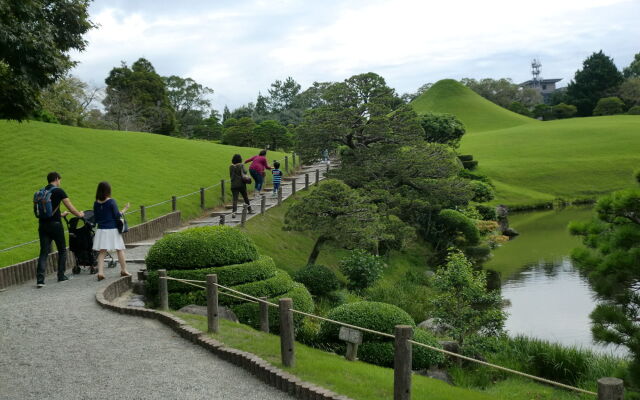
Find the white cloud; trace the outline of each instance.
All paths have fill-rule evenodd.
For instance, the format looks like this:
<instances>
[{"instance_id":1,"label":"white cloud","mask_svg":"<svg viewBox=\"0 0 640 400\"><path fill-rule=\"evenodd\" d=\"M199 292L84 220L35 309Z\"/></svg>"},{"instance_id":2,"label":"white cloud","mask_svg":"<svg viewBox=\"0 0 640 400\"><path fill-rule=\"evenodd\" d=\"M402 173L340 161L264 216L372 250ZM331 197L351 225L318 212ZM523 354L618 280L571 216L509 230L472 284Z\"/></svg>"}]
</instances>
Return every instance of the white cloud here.
<instances>
[{"instance_id":1,"label":"white cloud","mask_svg":"<svg viewBox=\"0 0 640 400\"><path fill-rule=\"evenodd\" d=\"M320 4L293 0L271 1L258 0L226 3L193 1L184 7L144 0L133 3L116 3L105 0L97 0L92 8L92 19L101 26L88 34L89 48L77 57L82 63L74 72L84 80L102 82L110 70L124 60L130 63L141 57L149 58L161 75L189 76L215 90L214 101L219 109L228 104L232 107L254 100L259 90L264 93L272 81L291 75L304 86L314 81L341 80L356 73L371 71L380 73L401 91L413 90L425 82L447 77L474 76L512 77L517 80L527 77L529 58L543 56L543 72L554 76L562 73L566 82L588 54L601 48L608 54L630 60L635 51L630 43L621 44L620 37L638 37L640 31L634 19L640 11L638 2L619 0L539 0L536 4L503 0L430 2L417 0L373 1L327 1ZM619 50L624 54L610 54Z\"/></svg>"}]
</instances>

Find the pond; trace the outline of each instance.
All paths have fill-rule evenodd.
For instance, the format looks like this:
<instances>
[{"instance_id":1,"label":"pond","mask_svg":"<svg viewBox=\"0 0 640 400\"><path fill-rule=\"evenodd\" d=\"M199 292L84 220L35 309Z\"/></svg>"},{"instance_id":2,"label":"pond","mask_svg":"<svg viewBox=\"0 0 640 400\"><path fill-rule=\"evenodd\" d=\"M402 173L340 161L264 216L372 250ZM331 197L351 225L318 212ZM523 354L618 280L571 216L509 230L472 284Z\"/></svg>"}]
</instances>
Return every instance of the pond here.
<instances>
[{"instance_id":1,"label":"pond","mask_svg":"<svg viewBox=\"0 0 640 400\"><path fill-rule=\"evenodd\" d=\"M496 272L499 277L503 295L510 303L506 328L511 336L521 334L567 345L573 345L598 351L623 355L625 350L609 346L605 347L594 343L591 336L589 315L596 305L595 294L588 282L573 265L569 256L572 249L581 245L580 238L571 236L568 232L567 226L570 221L588 221L592 215L592 207L571 207L563 209L512 214L509 218L510 226L519 231L521 235L494 251L494 257L485 265L485 269Z\"/></svg>"}]
</instances>

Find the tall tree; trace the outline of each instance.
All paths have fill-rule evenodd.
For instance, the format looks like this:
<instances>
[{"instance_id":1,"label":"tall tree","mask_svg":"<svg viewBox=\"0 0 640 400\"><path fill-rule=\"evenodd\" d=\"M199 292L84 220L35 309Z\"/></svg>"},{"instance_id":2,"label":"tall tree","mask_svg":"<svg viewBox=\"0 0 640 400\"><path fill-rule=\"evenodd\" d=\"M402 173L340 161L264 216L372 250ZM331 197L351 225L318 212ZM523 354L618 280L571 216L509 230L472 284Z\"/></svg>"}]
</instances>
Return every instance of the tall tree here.
<instances>
[{"instance_id":1,"label":"tall tree","mask_svg":"<svg viewBox=\"0 0 640 400\"><path fill-rule=\"evenodd\" d=\"M621 84L618 92L620 98L625 102L627 109L640 104L640 73L637 77L632 77L627 79Z\"/></svg>"},{"instance_id":2,"label":"tall tree","mask_svg":"<svg viewBox=\"0 0 640 400\"><path fill-rule=\"evenodd\" d=\"M388 144L408 144L422 139L423 131L412 108L408 106L403 106L394 111L394 106L398 98L393 89L387 86L384 78L374 73L367 73L353 76L342 82L334 83L327 87L323 96L324 104L307 112L304 120L297 130L299 143L298 151L304 160L315 160L324 149L332 149L342 145L352 150ZM355 155L361 154L354 151Z\"/></svg>"},{"instance_id":3,"label":"tall tree","mask_svg":"<svg viewBox=\"0 0 640 400\"><path fill-rule=\"evenodd\" d=\"M529 88L523 88L516 84L511 79L505 78L497 79L486 78L479 80L467 78L463 78L460 82L483 97L507 109L514 102L518 102L522 104L526 107L532 107L542 102L542 96L536 90Z\"/></svg>"},{"instance_id":4,"label":"tall tree","mask_svg":"<svg viewBox=\"0 0 640 400\"><path fill-rule=\"evenodd\" d=\"M640 382L640 205L640 188L616 192L599 200L595 209L597 219L587 223L571 223L570 230L573 234L582 236L586 247L573 250L572 256L579 268L586 272L596 291L602 300L591 314L593 336L596 341L627 347L633 358L629 368L636 387ZM640 172L635 178L640 180Z\"/></svg>"},{"instance_id":5,"label":"tall tree","mask_svg":"<svg viewBox=\"0 0 640 400\"><path fill-rule=\"evenodd\" d=\"M285 230L304 231L310 231L318 236L309 257L307 264L314 264L324 243L331 242L343 248L375 248L380 231L378 217L376 213L376 206L370 203L354 190L338 180L324 180L319 187L290 207L285 214Z\"/></svg>"},{"instance_id":6,"label":"tall tree","mask_svg":"<svg viewBox=\"0 0 640 400\"><path fill-rule=\"evenodd\" d=\"M222 118L223 124L227 119L231 118L231 113L227 105L225 105L223 111Z\"/></svg>"},{"instance_id":7,"label":"tall tree","mask_svg":"<svg viewBox=\"0 0 640 400\"><path fill-rule=\"evenodd\" d=\"M266 120L256 126L253 132L253 142L256 147L267 148L272 150L287 149L291 146L291 139L288 131L286 127L282 125L277 121L273 120Z\"/></svg>"},{"instance_id":8,"label":"tall tree","mask_svg":"<svg viewBox=\"0 0 640 400\"><path fill-rule=\"evenodd\" d=\"M46 88L41 94L41 103L43 109L53 114L61 124L76 126L83 125L83 120L87 115L94 101L98 99L102 92L101 88L91 86L77 78L72 76L65 76Z\"/></svg>"},{"instance_id":9,"label":"tall tree","mask_svg":"<svg viewBox=\"0 0 640 400\"><path fill-rule=\"evenodd\" d=\"M253 132L256 127L255 122L249 117L243 117L238 119L230 118L225 121L222 140L223 144L248 147L254 146L254 139Z\"/></svg>"},{"instance_id":10,"label":"tall tree","mask_svg":"<svg viewBox=\"0 0 640 400\"><path fill-rule=\"evenodd\" d=\"M173 75L168 77L163 77L164 82L167 90L167 97L169 102L175 111L178 128L182 135L188 137L193 134L194 127L200 124L211 107L211 103L207 96L214 93L213 89L209 88L198 83L190 78L183 78Z\"/></svg>"},{"instance_id":11,"label":"tall tree","mask_svg":"<svg viewBox=\"0 0 640 400\"><path fill-rule=\"evenodd\" d=\"M88 10L89 0L35 0L25 1L5 0L0 2L0 118L24 120L39 107L39 92L60 78L75 64L68 55L71 50L83 51L87 43L82 36L95 26L89 19Z\"/></svg>"},{"instance_id":12,"label":"tall tree","mask_svg":"<svg viewBox=\"0 0 640 400\"><path fill-rule=\"evenodd\" d=\"M629 66L625 67L623 70L623 74L625 78L640 78L640 53L636 53L633 60Z\"/></svg>"},{"instance_id":13,"label":"tall tree","mask_svg":"<svg viewBox=\"0 0 640 400\"><path fill-rule=\"evenodd\" d=\"M290 108L291 108L296 97L300 91L301 87L292 77L288 77L283 81L277 80L273 83L271 85L270 89L268 89L269 97L268 101L270 112L275 113L281 112Z\"/></svg>"},{"instance_id":14,"label":"tall tree","mask_svg":"<svg viewBox=\"0 0 640 400\"><path fill-rule=\"evenodd\" d=\"M168 97L164 81L156 72L151 63L144 58L140 58L129 67L123 62L120 67L116 67L111 70L105 81L107 85L105 98L103 103L107 112L106 119L113 121L118 130L137 130L158 133L168 135L175 131L175 114Z\"/></svg>"},{"instance_id":15,"label":"tall tree","mask_svg":"<svg viewBox=\"0 0 640 400\"><path fill-rule=\"evenodd\" d=\"M569 84L567 88L567 95L569 102L577 107L577 116L591 116L598 101L601 98L610 96L614 94L623 80L623 76L618 70L611 58L607 56L601 51L600 51L588 57L583 63L583 69L577 71L574 78Z\"/></svg>"}]
</instances>

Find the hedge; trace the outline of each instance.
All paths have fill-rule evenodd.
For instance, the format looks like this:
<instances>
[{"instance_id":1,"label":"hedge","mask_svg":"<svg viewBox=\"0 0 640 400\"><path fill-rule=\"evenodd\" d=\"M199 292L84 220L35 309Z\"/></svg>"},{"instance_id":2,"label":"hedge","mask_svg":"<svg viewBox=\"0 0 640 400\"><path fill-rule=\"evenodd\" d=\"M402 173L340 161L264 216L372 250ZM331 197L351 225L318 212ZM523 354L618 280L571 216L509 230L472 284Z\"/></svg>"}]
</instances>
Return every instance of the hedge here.
<instances>
[{"instance_id":1,"label":"hedge","mask_svg":"<svg viewBox=\"0 0 640 400\"><path fill-rule=\"evenodd\" d=\"M171 270L167 271L167 276L179 279L198 280L206 281L207 274L217 274L219 284L230 286L267 279L273 277L276 272L275 262L268 256L261 256L258 260L245 263L219 267L215 267L192 270ZM149 271L148 277L146 283L147 297L156 297L158 290L158 271ZM169 280L168 285L169 292L186 292L195 291L193 286L175 281Z\"/></svg>"},{"instance_id":2,"label":"hedge","mask_svg":"<svg viewBox=\"0 0 640 400\"><path fill-rule=\"evenodd\" d=\"M270 297L267 301L277 304L280 298L291 298L293 303L293 308L297 310L309 313L313 312L314 308L314 304L311 295L303 284L295 282L291 290L279 296ZM232 306L231 308L242 323L249 325L257 329L259 328L259 305L251 302ZM274 307L269 307L269 320L270 332L275 333L279 333L279 309ZM296 331L300 329L303 324L305 317L302 315L293 313L294 323Z\"/></svg>"},{"instance_id":3,"label":"hedge","mask_svg":"<svg viewBox=\"0 0 640 400\"><path fill-rule=\"evenodd\" d=\"M463 166L465 169L472 170L476 169L476 168L478 165L478 161L476 160L471 160L467 161L462 161Z\"/></svg>"},{"instance_id":4,"label":"hedge","mask_svg":"<svg viewBox=\"0 0 640 400\"><path fill-rule=\"evenodd\" d=\"M149 270L166 269L198 269L225 265L236 264L257 260L259 256L257 249L252 239L240 231L228 226L208 226L194 228L168 235L157 241L150 249L145 259L146 266Z\"/></svg>"},{"instance_id":5,"label":"hedge","mask_svg":"<svg viewBox=\"0 0 640 400\"><path fill-rule=\"evenodd\" d=\"M396 325L409 325L415 327L415 323L408 313L396 306L387 303L362 301L342 305L333 309L328 313L327 318L370 329L386 333L393 334ZM339 342L338 333L341 326L329 322L323 321L320 328L319 339L326 342L333 343ZM382 341L384 337L371 333L363 332L363 342L376 341Z\"/></svg>"},{"instance_id":6,"label":"hedge","mask_svg":"<svg viewBox=\"0 0 640 400\"><path fill-rule=\"evenodd\" d=\"M322 296L340 288L340 281L334 272L325 266L314 264L305 266L294 274L294 280L305 285L312 294L318 296Z\"/></svg>"},{"instance_id":7,"label":"hedge","mask_svg":"<svg viewBox=\"0 0 640 400\"><path fill-rule=\"evenodd\" d=\"M281 295L293 289L294 283L288 273L282 270L276 269L274 276L264 280L233 286L231 288L255 297L272 297ZM172 309L178 309L190 304L202 305L206 305L206 291L202 289L194 288L195 290L191 292L169 292L169 304ZM219 296L219 304L227 306L241 303L243 300L221 294Z\"/></svg>"},{"instance_id":8,"label":"hedge","mask_svg":"<svg viewBox=\"0 0 640 400\"><path fill-rule=\"evenodd\" d=\"M358 358L362 361L381 366L392 368L394 363L394 342L390 339L382 342L364 342L359 346L358 353ZM443 353L438 352L416 345L412 345L412 369L417 370L427 369L434 365L442 364L445 360ZM413 337L414 341L429 345L434 347L441 348L441 346L435 337L431 334L421 329L415 329Z\"/></svg>"}]
</instances>

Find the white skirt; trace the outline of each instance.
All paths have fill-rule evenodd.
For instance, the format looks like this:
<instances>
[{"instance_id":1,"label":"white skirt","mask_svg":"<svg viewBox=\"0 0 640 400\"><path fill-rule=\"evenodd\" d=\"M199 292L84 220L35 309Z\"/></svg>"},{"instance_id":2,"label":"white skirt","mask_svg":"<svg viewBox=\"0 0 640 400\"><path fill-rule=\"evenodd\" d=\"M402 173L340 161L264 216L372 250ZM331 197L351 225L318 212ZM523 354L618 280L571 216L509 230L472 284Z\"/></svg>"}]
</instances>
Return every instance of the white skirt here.
<instances>
[{"instance_id":1,"label":"white skirt","mask_svg":"<svg viewBox=\"0 0 640 400\"><path fill-rule=\"evenodd\" d=\"M109 251L116 250L125 250L126 248L121 235L116 228L112 229L97 229L96 233L94 237L93 246L93 250L105 250Z\"/></svg>"}]
</instances>

